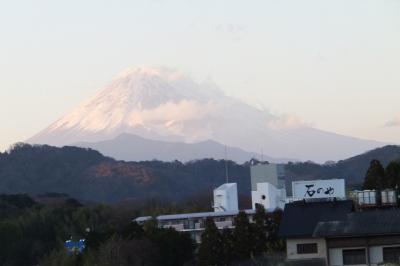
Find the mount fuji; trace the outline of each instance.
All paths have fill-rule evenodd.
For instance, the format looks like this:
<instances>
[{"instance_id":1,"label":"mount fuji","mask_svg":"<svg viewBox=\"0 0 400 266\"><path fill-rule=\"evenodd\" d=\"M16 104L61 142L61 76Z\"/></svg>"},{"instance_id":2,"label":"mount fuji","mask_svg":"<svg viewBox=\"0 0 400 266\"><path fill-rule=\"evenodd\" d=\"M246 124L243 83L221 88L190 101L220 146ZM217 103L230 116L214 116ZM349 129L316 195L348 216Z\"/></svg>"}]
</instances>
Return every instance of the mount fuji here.
<instances>
[{"instance_id":1,"label":"mount fuji","mask_svg":"<svg viewBox=\"0 0 400 266\"><path fill-rule=\"evenodd\" d=\"M129 146L129 138L119 138L125 134L135 135L148 140L175 143L184 143L189 145L185 152L191 153L190 144L198 145L206 141L238 148L249 154L262 151L275 158L294 158L319 162L343 159L386 144L379 142L354 138L324 131L310 127L288 116L277 116L247 104L240 100L228 96L214 84L210 82L197 82L179 72L166 68L150 68L140 67L123 71L94 96L28 140L29 143L46 144L59 146L79 143L83 146L95 147L97 142L108 141L106 155L118 157L118 151L113 151L112 141L116 138L119 142L114 148L121 147L121 140L126 140ZM139 149L132 149L132 158L139 158L138 154L144 153ZM175 159L173 146L170 150L171 160ZM156 152L151 158L143 157L142 160L158 158ZM130 159L125 151L125 157L116 159ZM192 158L188 153L184 158ZM210 156L220 157L215 154ZM142 144L141 149L146 148ZM165 156L161 159L169 159Z\"/></svg>"}]
</instances>

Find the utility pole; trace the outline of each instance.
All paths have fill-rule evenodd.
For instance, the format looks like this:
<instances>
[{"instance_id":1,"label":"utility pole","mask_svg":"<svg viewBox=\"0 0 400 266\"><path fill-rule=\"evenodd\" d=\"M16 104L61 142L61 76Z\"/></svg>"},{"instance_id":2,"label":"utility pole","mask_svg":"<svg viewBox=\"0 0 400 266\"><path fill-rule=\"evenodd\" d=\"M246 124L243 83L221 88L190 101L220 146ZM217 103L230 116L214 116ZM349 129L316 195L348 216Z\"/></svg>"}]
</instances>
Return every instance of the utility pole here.
<instances>
[{"instance_id":1,"label":"utility pole","mask_svg":"<svg viewBox=\"0 0 400 266\"><path fill-rule=\"evenodd\" d=\"M225 144L225 176L226 174L225 179L226 183L229 183L228 167L227 160L227 147Z\"/></svg>"}]
</instances>

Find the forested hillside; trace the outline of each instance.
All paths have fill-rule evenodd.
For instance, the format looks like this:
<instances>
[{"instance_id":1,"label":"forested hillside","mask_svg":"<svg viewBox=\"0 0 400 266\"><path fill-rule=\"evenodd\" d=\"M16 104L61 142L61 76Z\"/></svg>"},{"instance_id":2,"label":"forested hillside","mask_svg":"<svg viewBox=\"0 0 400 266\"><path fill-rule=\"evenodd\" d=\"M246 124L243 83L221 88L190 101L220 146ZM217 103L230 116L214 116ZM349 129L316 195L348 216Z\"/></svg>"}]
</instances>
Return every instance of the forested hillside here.
<instances>
[{"instance_id":1,"label":"forested hillside","mask_svg":"<svg viewBox=\"0 0 400 266\"><path fill-rule=\"evenodd\" d=\"M400 146L390 145L381 148L375 149L360 155L332 164L322 165L311 162L297 163L289 163L286 167L286 173L288 177L287 187L288 185L290 188L290 181L295 180L326 179L335 178L343 178L346 180L346 184L352 187L361 188L365 175L372 160L379 160L384 167L392 161L400 161Z\"/></svg>"},{"instance_id":2,"label":"forested hillside","mask_svg":"<svg viewBox=\"0 0 400 266\"><path fill-rule=\"evenodd\" d=\"M225 162L221 160L205 159L184 164L178 161L172 162L151 161L141 162L129 162L119 161L103 156L95 150L72 147L59 148L48 146L33 146L26 144L19 144L0 156L0 193L15 193L42 194L51 192L64 193L81 200L111 202L126 200L137 200L153 198L176 200L204 193L208 194L216 187L225 182ZM230 182L237 182L239 187L239 193L249 193L250 187L250 181L248 165L239 165L233 162L228 162Z\"/></svg>"},{"instance_id":3,"label":"forested hillside","mask_svg":"<svg viewBox=\"0 0 400 266\"><path fill-rule=\"evenodd\" d=\"M49 146L33 146L26 144L18 144L5 153L0 153L0 193L27 193L33 195L38 195L53 192L67 194L82 201L116 202L125 200L134 201L141 201L145 199L159 199L173 201L185 199L195 196L208 195L211 204L211 193L212 189L224 183L226 178L225 169L225 160L204 159L183 163L178 161L170 162L153 161L135 162L118 161L104 156L95 150L73 147L58 148ZM290 192L290 181L295 180L323 179L332 178L345 178L348 185L361 187L366 172L372 159L378 159L384 167L391 161L400 159L400 148L396 146L387 146L333 164L321 165L310 162L298 163L290 163L286 165L288 191ZM250 197L250 163L238 164L228 160L229 182L238 182L239 194Z\"/></svg>"}]
</instances>

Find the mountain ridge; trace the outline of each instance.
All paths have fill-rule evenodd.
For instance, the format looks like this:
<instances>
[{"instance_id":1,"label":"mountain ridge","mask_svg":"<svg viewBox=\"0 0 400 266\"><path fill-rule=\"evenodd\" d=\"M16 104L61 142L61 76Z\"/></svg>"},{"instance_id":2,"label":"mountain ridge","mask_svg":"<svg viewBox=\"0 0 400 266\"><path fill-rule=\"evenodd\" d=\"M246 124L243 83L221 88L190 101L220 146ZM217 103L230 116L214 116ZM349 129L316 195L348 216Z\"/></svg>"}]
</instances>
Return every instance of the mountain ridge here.
<instances>
[{"instance_id":1,"label":"mountain ridge","mask_svg":"<svg viewBox=\"0 0 400 266\"><path fill-rule=\"evenodd\" d=\"M224 159L228 159L239 163L243 163L253 158L261 159L276 163L282 163L290 161L299 161L295 159L281 158L275 158L252 152L248 152L236 147L228 147L213 140L205 140L195 143L169 142L147 139L140 136L126 133L122 133L114 139L97 142L79 142L72 145L85 148L90 148L98 151L105 155L119 160L132 161L142 161L151 160L172 161L176 160L184 162L205 158Z\"/></svg>"}]
</instances>

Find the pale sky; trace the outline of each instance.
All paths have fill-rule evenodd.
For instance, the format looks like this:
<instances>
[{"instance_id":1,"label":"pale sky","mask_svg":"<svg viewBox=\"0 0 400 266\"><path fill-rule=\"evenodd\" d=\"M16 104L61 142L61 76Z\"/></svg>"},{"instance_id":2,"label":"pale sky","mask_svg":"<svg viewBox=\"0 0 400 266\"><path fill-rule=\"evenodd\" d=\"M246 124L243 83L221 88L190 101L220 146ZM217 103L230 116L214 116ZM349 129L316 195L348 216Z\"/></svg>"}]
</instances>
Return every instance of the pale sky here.
<instances>
[{"instance_id":1,"label":"pale sky","mask_svg":"<svg viewBox=\"0 0 400 266\"><path fill-rule=\"evenodd\" d=\"M317 128L355 137L400 143L400 0L291 0L196 0L65 0L0 1L0 150L6 149L13 143L27 139L91 96L121 70L134 66L165 66L174 68L189 74L198 80L211 79L229 95L242 99L251 104L268 109L273 113L292 115Z\"/></svg>"}]
</instances>

